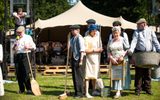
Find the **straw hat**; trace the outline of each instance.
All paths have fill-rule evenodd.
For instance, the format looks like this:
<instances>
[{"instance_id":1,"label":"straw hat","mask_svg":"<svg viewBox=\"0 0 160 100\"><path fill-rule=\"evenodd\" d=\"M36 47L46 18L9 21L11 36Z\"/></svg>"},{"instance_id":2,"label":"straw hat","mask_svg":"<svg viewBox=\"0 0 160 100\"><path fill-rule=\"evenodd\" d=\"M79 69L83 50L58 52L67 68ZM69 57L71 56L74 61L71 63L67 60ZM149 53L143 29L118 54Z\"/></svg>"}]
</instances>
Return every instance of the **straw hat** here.
<instances>
[{"instance_id":1,"label":"straw hat","mask_svg":"<svg viewBox=\"0 0 160 100\"><path fill-rule=\"evenodd\" d=\"M23 26L19 26L16 31L19 32L24 32L25 31L25 27Z\"/></svg>"},{"instance_id":2,"label":"straw hat","mask_svg":"<svg viewBox=\"0 0 160 100\"><path fill-rule=\"evenodd\" d=\"M143 23L147 23L146 19L144 18L140 18L136 23L138 24Z\"/></svg>"}]
</instances>

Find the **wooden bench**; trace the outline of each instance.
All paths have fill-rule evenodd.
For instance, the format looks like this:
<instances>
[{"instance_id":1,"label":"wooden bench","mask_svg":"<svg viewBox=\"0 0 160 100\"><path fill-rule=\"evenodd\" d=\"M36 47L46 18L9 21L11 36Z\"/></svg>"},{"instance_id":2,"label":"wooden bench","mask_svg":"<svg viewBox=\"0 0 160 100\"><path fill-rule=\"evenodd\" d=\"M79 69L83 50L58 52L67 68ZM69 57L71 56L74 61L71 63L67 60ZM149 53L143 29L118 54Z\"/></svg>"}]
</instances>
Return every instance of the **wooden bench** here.
<instances>
[{"instance_id":1,"label":"wooden bench","mask_svg":"<svg viewBox=\"0 0 160 100\"><path fill-rule=\"evenodd\" d=\"M60 65L62 66L45 66L45 71L44 69L43 75L53 75L61 73L61 74L65 74L66 70L66 66ZM108 65L100 65L100 72L103 73L108 73L109 69L108 70ZM68 73L71 73L72 72L70 67L69 66Z\"/></svg>"},{"instance_id":2,"label":"wooden bench","mask_svg":"<svg viewBox=\"0 0 160 100\"><path fill-rule=\"evenodd\" d=\"M60 73L65 74L66 70L66 66L49 66L45 67L46 69L43 73L43 75L52 75ZM69 66L68 73L71 73L71 70Z\"/></svg>"}]
</instances>

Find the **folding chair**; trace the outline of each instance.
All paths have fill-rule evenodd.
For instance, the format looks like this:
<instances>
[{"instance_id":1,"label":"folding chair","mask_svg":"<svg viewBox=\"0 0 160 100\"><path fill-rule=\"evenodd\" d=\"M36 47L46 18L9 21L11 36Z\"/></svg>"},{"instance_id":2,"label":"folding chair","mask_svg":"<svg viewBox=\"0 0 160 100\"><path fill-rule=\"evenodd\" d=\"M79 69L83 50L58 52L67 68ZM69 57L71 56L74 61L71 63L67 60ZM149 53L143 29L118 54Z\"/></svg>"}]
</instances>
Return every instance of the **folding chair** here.
<instances>
[{"instance_id":1,"label":"folding chair","mask_svg":"<svg viewBox=\"0 0 160 100\"><path fill-rule=\"evenodd\" d=\"M113 80L123 80L121 81L122 83L122 88L124 86L125 82L125 70L126 62L124 59L120 64L116 65L113 65L110 60L109 67L109 71L110 75L109 73L110 79L110 89L113 89L113 82L112 84Z\"/></svg>"}]
</instances>

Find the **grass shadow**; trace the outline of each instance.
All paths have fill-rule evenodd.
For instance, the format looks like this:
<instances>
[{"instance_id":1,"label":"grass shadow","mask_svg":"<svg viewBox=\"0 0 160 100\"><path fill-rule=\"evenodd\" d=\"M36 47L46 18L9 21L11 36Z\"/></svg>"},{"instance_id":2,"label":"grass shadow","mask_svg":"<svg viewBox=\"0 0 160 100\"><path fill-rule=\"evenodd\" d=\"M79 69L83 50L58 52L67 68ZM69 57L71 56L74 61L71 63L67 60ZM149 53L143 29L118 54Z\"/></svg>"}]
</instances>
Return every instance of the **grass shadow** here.
<instances>
[{"instance_id":1,"label":"grass shadow","mask_svg":"<svg viewBox=\"0 0 160 100\"><path fill-rule=\"evenodd\" d=\"M17 94L17 91L15 91L6 89L3 91L7 92Z\"/></svg>"}]
</instances>

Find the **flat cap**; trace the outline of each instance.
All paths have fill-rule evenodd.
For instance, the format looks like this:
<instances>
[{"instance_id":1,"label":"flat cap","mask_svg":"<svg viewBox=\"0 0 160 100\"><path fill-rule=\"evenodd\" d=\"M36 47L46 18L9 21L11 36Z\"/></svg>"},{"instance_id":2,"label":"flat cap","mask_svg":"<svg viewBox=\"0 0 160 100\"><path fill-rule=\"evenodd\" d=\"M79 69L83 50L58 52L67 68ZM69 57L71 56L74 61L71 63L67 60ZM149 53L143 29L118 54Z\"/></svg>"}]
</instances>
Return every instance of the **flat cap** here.
<instances>
[{"instance_id":1,"label":"flat cap","mask_svg":"<svg viewBox=\"0 0 160 100\"><path fill-rule=\"evenodd\" d=\"M80 26L76 24L74 25L72 25L68 28L73 29L80 29Z\"/></svg>"},{"instance_id":2,"label":"flat cap","mask_svg":"<svg viewBox=\"0 0 160 100\"><path fill-rule=\"evenodd\" d=\"M23 26L19 26L16 31L19 32L24 32L25 31L25 27Z\"/></svg>"},{"instance_id":3,"label":"flat cap","mask_svg":"<svg viewBox=\"0 0 160 100\"><path fill-rule=\"evenodd\" d=\"M121 26L121 22L119 21L115 21L111 24L114 26Z\"/></svg>"},{"instance_id":4,"label":"flat cap","mask_svg":"<svg viewBox=\"0 0 160 100\"><path fill-rule=\"evenodd\" d=\"M85 22L88 23L96 24L95 23L97 22L93 19L89 19Z\"/></svg>"},{"instance_id":5,"label":"flat cap","mask_svg":"<svg viewBox=\"0 0 160 100\"><path fill-rule=\"evenodd\" d=\"M97 26L95 24L91 24L88 29L89 31L96 30L97 30Z\"/></svg>"},{"instance_id":6,"label":"flat cap","mask_svg":"<svg viewBox=\"0 0 160 100\"><path fill-rule=\"evenodd\" d=\"M140 18L136 23L138 24L142 23L146 23L148 22L144 19L146 18Z\"/></svg>"}]
</instances>

